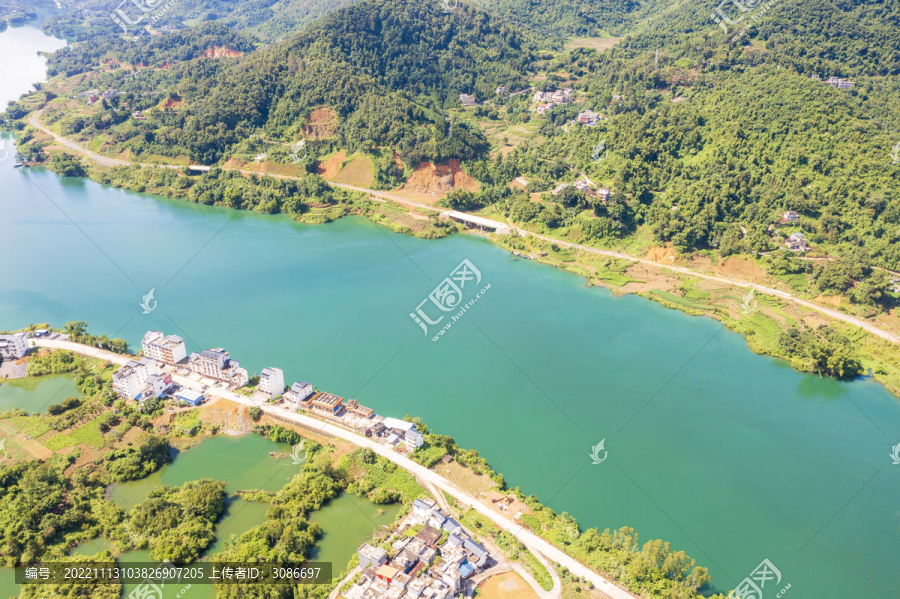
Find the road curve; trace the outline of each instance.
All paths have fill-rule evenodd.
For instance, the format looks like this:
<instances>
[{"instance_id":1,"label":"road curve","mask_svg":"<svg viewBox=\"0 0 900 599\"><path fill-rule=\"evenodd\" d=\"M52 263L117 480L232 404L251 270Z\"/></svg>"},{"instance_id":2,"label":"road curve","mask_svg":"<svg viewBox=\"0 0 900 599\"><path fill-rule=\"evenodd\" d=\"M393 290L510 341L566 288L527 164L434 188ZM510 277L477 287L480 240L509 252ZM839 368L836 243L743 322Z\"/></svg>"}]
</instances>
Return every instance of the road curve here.
<instances>
[{"instance_id":1,"label":"road curve","mask_svg":"<svg viewBox=\"0 0 900 599\"><path fill-rule=\"evenodd\" d=\"M565 567L575 575L589 580L600 590L612 599L635 599L634 595L622 589L530 531L498 514L480 502L477 498L435 472L392 450L370 439L337 425L264 403L258 404L245 396L211 387L207 393L238 403L261 408L263 412L273 415L280 419L293 422L305 428L319 431L370 449L425 481L448 493L461 503L474 509L494 522L498 527L511 533L529 549ZM90 346L68 341L35 339L31 342L37 346L67 350L90 357L94 357L122 365L134 357L115 353ZM173 373L173 380L182 386L199 390L203 385L199 382ZM550 566L551 576L555 575Z\"/></svg>"},{"instance_id":2,"label":"road curve","mask_svg":"<svg viewBox=\"0 0 900 599\"><path fill-rule=\"evenodd\" d=\"M813 302L795 297L788 293L763 286L730 278L701 273L687 268L664 264L609 250L603 250L570 242L563 241L538 234L527 232L537 238L559 245L625 260L633 261L677 271L682 273L744 288L751 288L764 294L778 297L804 306L824 314L830 317L859 327L868 332L894 343L900 343L900 336L880 328L862 319L820 305ZM50 135L60 144L85 154L99 163L109 166L127 166L135 164L142 166L154 166L166 168L185 168L184 165L167 165L136 163L105 157L85 149L76 143L54 133L42 125L37 119L42 109L29 116L29 121L33 126ZM364 193L377 200L390 200L407 205L435 211L433 206L417 203L393 194L340 183L328 182L330 185ZM264 173L278 178L291 179L299 179L297 177ZM252 171L240 170L245 174L262 174ZM519 230L506 219L515 232Z\"/></svg>"}]
</instances>

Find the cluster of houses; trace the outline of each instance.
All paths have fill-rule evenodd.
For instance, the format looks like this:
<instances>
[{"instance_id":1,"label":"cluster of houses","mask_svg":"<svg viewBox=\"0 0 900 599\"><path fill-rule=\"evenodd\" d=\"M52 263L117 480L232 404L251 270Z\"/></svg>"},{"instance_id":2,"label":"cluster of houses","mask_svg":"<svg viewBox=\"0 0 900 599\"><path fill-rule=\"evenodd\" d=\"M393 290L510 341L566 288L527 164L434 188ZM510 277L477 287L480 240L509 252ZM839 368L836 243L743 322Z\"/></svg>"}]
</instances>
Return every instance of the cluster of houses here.
<instances>
[{"instance_id":1,"label":"cluster of houses","mask_svg":"<svg viewBox=\"0 0 900 599\"><path fill-rule=\"evenodd\" d=\"M551 110L558 104L568 103L574 101L575 94L573 88L567 88L563 90L557 90L550 92L536 91L533 97L533 102L541 102L536 109L537 114L542 114Z\"/></svg>"},{"instance_id":2,"label":"cluster of houses","mask_svg":"<svg viewBox=\"0 0 900 599\"><path fill-rule=\"evenodd\" d=\"M826 84L839 89L852 89L855 85L854 81L833 76L831 76L826 80ZM811 79L818 81L821 79L818 74L811 75Z\"/></svg>"},{"instance_id":3,"label":"cluster of houses","mask_svg":"<svg viewBox=\"0 0 900 599\"><path fill-rule=\"evenodd\" d=\"M611 194L611 190L604 188L599 188L595 190L591 187L589 182L583 179L577 179L572 185L578 190L584 192L589 198L598 198L605 203ZM567 183L560 183L551 191L552 195L556 196L570 185Z\"/></svg>"},{"instance_id":4,"label":"cluster of houses","mask_svg":"<svg viewBox=\"0 0 900 599\"><path fill-rule=\"evenodd\" d=\"M464 588L466 579L486 569L490 556L486 549L470 537L457 520L445 514L432 500L416 499L407 521L410 526L421 526L421 530L413 537L402 534L389 546L393 558L389 559L385 549L364 544L358 550L359 563L362 570L358 580L342 597L349 599L443 599L454 596ZM439 551L441 560L436 560Z\"/></svg>"},{"instance_id":5,"label":"cluster of houses","mask_svg":"<svg viewBox=\"0 0 900 599\"><path fill-rule=\"evenodd\" d=\"M200 378L209 379L228 388L237 388L245 386L249 381L246 369L240 367L239 362L230 359L229 353L220 347L189 355L188 357L184 340L180 337L175 335L164 336L161 331L148 331L142 340L143 357L139 360L131 360L113 374L113 388L121 395L131 399L142 400L163 395L173 386L172 375L161 372L162 367L169 366L183 374L195 374ZM179 390L175 397L198 406L202 399L202 394L189 390Z\"/></svg>"},{"instance_id":6,"label":"cluster of houses","mask_svg":"<svg viewBox=\"0 0 900 599\"><path fill-rule=\"evenodd\" d=\"M790 235L785 242L786 247L792 251L807 251L809 248L808 242L802 233L797 232ZM780 221L783 224L797 224L800 220L800 216L797 211L789 210L784 212Z\"/></svg>"}]
</instances>

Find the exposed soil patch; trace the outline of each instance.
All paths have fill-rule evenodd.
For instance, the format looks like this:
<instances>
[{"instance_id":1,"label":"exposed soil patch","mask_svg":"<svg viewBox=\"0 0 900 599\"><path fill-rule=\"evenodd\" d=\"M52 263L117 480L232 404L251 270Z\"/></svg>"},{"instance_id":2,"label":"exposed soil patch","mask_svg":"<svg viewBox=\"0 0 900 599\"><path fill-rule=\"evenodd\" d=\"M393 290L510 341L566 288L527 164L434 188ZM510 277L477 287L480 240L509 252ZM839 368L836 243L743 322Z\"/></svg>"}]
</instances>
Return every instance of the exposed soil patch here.
<instances>
[{"instance_id":1,"label":"exposed soil patch","mask_svg":"<svg viewBox=\"0 0 900 599\"><path fill-rule=\"evenodd\" d=\"M317 166L317 173L325 179L334 179L340 169L341 165L346 158L346 155L342 149L330 158L323 162L320 162Z\"/></svg>"},{"instance_id":2,"label":"exposed soil patch","mask_svg":"<svg viewBox=\"0 0 900 599\"><path fill-rule=\"evenodd\" d=\"M487 496L483 503L498 513L511 520L515 520L516 514L520 513L523 515L532 513L528 506L521 502L513 495L502 494L502 493L492 490L487 492Z\"/></svg>"},{"instance_id":3,"label":"exposed soil patch","mask_svg":"<svg viewBox=\"0 0 900 599\"><path fill-rule=\"evenodd\" d=\"M175 100L174 98L170 98L163 102L160 106L161 109L173 109L179 107L183 103L181 99Z\"/></svg>"},{"instance_id":4,"label":"exposed soil patch","mask_svg":"<svg viewBox=\"0 0 900 599\"><path fill-rule=\"evenodd\" d=\"M210 49L208 49L201 54L202 57L214 58L229 57L227 58L239 57L243 55L243 53L232 49L213 45Z\"/></svg>"},{"instance_id":5,"label":"exposed soil patch","mask_svg":"<svg viewBox=\"0 0 900 599\"><path fill-rule=\"evenodd\" d=\"M739 258L732 257L727 259L718 266L712 268L713 272L719 273L736 279L759 284L765 284L767 280L767 276L764 270L760 268L753 263Z\"/></svg>"},{"instance_id":6,"label":"exposed soil patch","mask_svg":"<svg viewBox=\"0 0 900 599\"><path fill-rule=\"evenodd\" d=\"M832 306L839 309L841 301L841 295L830 296L826 296L820 293L815 299L816 302Z\"/></svg>"},{"instance_id":7,"label":"exposed soil patch","mask_svg":"<svg viewBox=\"0 0 900 599\"><path fill-rule=\"evenodd\" d=\"M479 597L483 599L538 599L538 596L525 580L518 574L514 572L509 572L492 576L479 585Z\"/></svg>"},{"instance_id":8,"label":"exposed soil patch","mask_svg":"<svg viewBox=\"0 0 900 599\"><path fill-rule=\"evenodd\" d=\"M644 258L652 261L665 264L674 262L675 254L674 248L668 247L651 247Z\"/></svg>"},{"instance_id":9,"label":"exposed soil patch","mask_svg":"<svg viewBox=\"0 0 900 599\"><path fill-rule=\"evenodd\" d=\"M369 156L365 155L358 155L337 172L333 181L370 188L374 181L373 165Z\"/></svg>"},{"instance_id":10,"label":"exposed soil patch","mask_svg":"<svg viewBox=\"0 0 900 599\"><path fill-rule=\"evenodd\" d=\"M215 398L204 406L200 414L200 420L205 424L218 425L222 431L228 434L240 434L252 431L253 424L246 406L221 398Z\"/></svg>"},{"instance_id":11,"label":"exposed soil patch","mask_svg":"<svg viewBox=\"0 0 900 599\"><path fill-rule=\"evenodd\" d=\"M337 124L337 120L336 116L332 110L326 107L322 107L314 110L307 119L307 123L302 128L302 133L304 137L312 139L330 138L334 135Z\"/></svg>"},{"instance_id":12,"label":"exposed soil patch","mask_svg":"<svg viewBox=\"0 0 900 599\"><path fill-rule=\"evenodd\" d=\"M449 463L439 462L434 468L434 470L449 480L471 493L477 495L488 492L497 485L485 475L481 474L475 474L472 470L462 467L457 462L453 461Z\"/></svg>"},{"instance_id":13,"label":"exposed soil patch","mask_svg":"<svg viewBox=\"0 0 900 599\"><path fill-rule=\"evenodd\" d=\"M34 439L30 438L26 439L27 436L24 432L14 438L15 442L23 449L33 456L38 459L50 459L53 455L53 451L49 449Z\"/></svg>"},{"instance_id":14,"label":"exposed soil patch","mask_svg":"<svg viewBox=\"0 0 900 599\"><path fill-rule=\"evenodd\" d=\"M470 176L463 172L458 161L451 159L447 165L435 165L426 161L420 164L406 182L400 189L406 191L421 193L445 194L451 190L459 188L477 192L480 184Z\"/></svg>"}]
</instances>

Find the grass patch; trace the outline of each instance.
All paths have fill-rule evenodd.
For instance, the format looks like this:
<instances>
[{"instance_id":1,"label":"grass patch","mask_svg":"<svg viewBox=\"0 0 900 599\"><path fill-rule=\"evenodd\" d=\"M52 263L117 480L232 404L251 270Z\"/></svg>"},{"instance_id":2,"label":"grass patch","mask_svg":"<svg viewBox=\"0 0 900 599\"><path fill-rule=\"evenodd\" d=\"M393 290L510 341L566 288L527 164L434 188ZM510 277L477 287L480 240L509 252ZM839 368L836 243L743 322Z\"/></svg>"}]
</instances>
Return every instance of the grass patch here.
<instances>
[{"instance_id":1,"label":"grass patch","mask_svg":"<svg viewBox=\"0 0 900 599\"><path fill-rule=\"evenodd\" d=\"M33 416L18 416L10 418L13 424L25 432L25 433L33 438L37 438L45 434L51 430L51 428L44 418Z\"/></svg>"},{"instance_id":2,"label":"grass patch","mask_svg":"<svg viewBox=\"0 0 900 599\"><path fill-rule=\"evenodd\" d=\"M666 291L655 289L650 291L651 294L666 302L687 308L701 310L714 310L715 308L711 306L702 305L691 301L688 299L678 296Z\"/></svg>"},{"instance_id":3,"label":"grass patch","mask_svg":"<svg viewBox=\"0 0 900 599\"><path fill-rule=\"evenodd\" d=\"M597 279L609 284L617 286L622 286L630 282L643 283L644 281L632 278L622 274L607 272L598 272L593 277Z\"/></svg>"},{"instance_id":4,"label":"grass patch","mask_svg":"<svg viewBox=\"0 0 900 599\"><path fill-rule=\"evenodd\" d=\"M99 417L70 432L58 434L43 443L47 448L55 451L69 447L73 447L82 444L95 448L101 448L105 445L99 424Z\"/></svg>"}]
</instances>

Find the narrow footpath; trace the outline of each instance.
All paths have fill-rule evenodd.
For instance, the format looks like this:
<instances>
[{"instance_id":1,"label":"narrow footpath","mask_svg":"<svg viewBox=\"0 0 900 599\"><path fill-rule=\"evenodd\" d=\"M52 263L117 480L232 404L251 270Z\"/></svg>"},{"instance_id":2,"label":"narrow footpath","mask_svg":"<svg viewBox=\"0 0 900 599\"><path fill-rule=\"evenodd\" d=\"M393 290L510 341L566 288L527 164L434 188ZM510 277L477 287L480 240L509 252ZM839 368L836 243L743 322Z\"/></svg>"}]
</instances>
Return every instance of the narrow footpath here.
<instances>
[{"instance_id":1,"label":"narrow footpath","mask_svg":"<svg viewBox=\"0 0 900 599\"><path fill-rule=\"evenodd\" d=\"M265 403L257 404L248 397L222 389L210 388L207 392L231 401L249 406L257 406L265 413L308 429L318 430L325 434L340 438L371 450L408 471L419 479L431 484L440 491L445 491L462 504L472 508L495 523L498 527L512 534L535 554L559 564L566 568L576 576L590 580L595 587L612 599L635 599L634 595L622 589L532 532L498 514L482 503L474 496L440 475L383 445L340 426ZM33 346L62 349L89 357L103 359L122 366L134 356L117 354L90 346L68 341L33 339ZM173 373L173 381L185 387L197 390L202 390L202 383ZM545 563L553 578L555 587L559 582L551 565Z\"/></svg>"}]
</instances>

